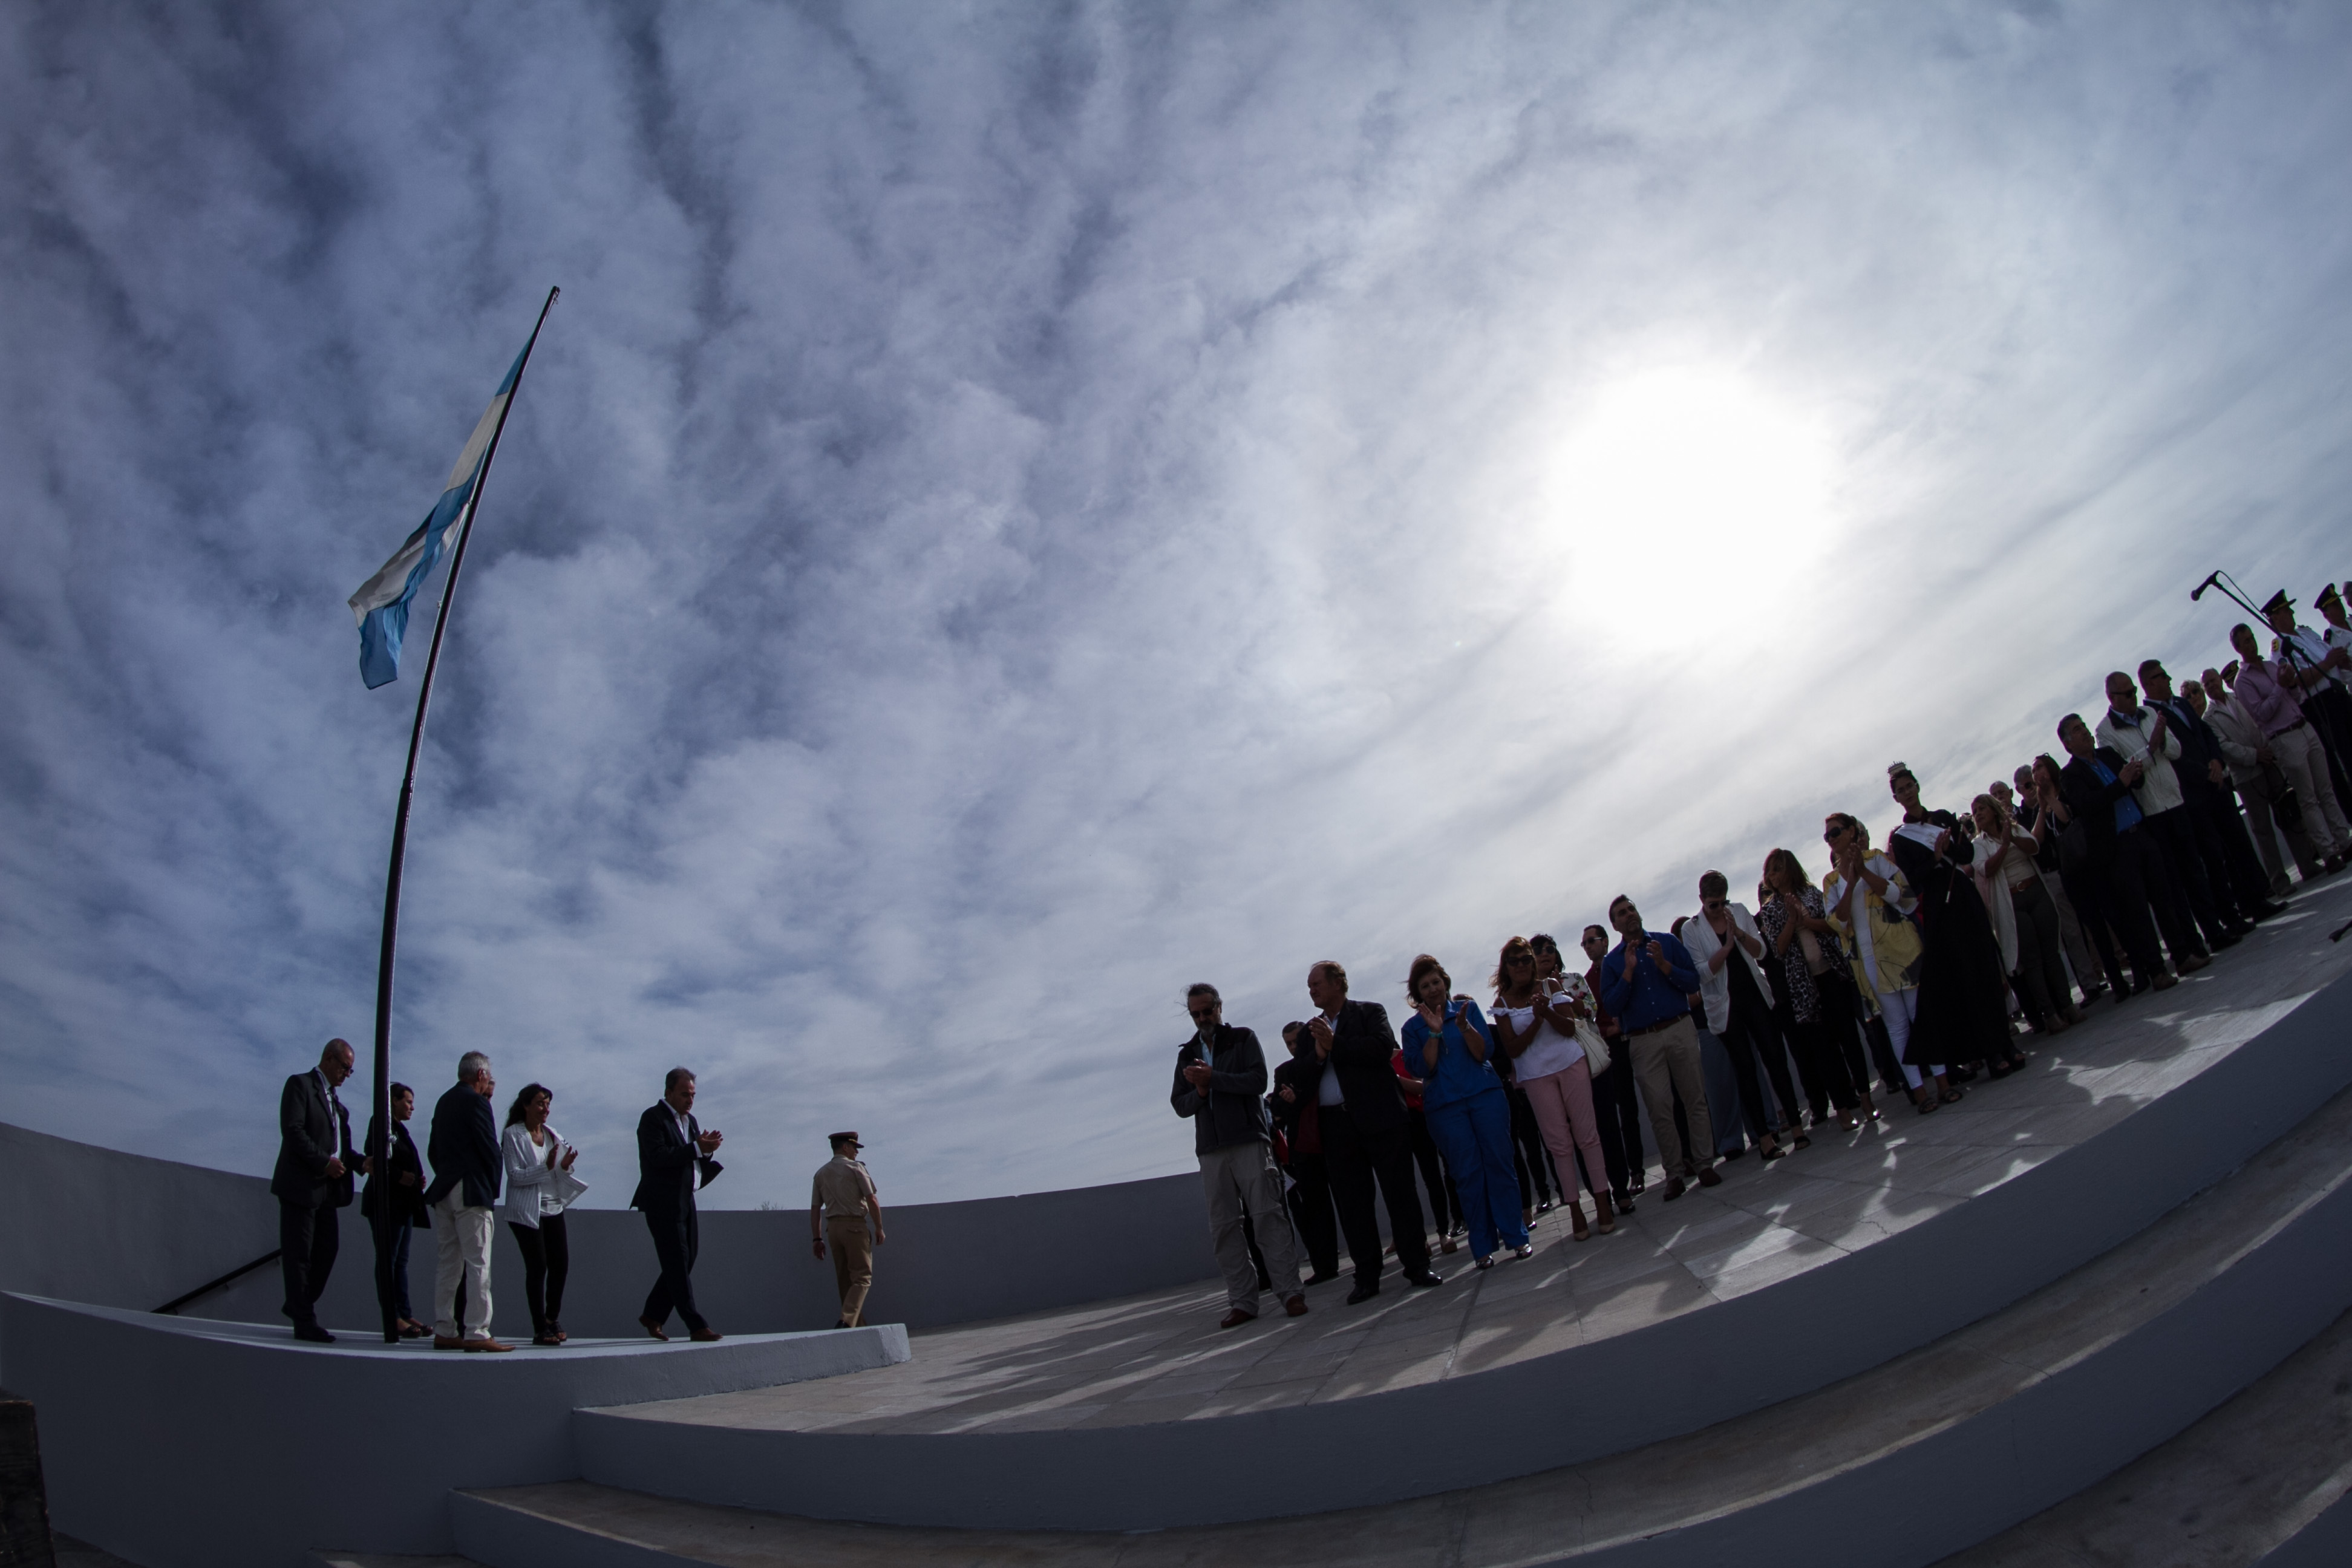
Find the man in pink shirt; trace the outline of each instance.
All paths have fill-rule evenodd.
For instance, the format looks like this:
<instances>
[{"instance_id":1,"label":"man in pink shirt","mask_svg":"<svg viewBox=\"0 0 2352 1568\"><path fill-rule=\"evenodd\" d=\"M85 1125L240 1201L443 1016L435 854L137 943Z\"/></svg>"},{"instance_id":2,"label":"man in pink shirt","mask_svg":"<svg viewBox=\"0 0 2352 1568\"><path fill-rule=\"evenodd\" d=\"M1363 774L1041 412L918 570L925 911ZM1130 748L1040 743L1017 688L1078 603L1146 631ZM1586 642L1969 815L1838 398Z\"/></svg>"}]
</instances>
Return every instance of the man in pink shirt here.
<instances>
[{"instance_id":1,"label":"man in pink shirt","mask_svg":"<svg viewBox=\"0 0 2352 1568\"><path fill-rule=\"evenodd\" d=\"M2321 859L2323 875L2343 869L2352 850L2352 834L2335 793L2320 745L2294 692L2285 685L2277 668L2261 658L2255 632L2242 622L2232 628L2231 640L2242 665L2232 696L2265 737L2263 749L2280 765L2304 806L2304 826Z\"/></svg>"}]
</instances>

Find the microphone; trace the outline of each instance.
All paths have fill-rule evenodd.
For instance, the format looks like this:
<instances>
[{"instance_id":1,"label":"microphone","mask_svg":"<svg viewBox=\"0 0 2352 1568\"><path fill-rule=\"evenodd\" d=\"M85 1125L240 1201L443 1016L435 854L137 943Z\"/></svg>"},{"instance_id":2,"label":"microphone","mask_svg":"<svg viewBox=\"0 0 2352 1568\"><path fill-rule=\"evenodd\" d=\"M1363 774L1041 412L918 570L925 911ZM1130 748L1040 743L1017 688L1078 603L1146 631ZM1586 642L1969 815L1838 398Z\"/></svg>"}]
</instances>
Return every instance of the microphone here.
<instances>
[{"instance_id":1,"label":"microphone","mask_svg":"<svg viewBox=\"0 0 2352 1568\"><path fill-rule=\"evenodd\" d=\"M2191 595L2192 603L2200 600L2206 590L2215 585L2221 574L2218 569L2192 590Z\"/></svg>"}]
</instances>

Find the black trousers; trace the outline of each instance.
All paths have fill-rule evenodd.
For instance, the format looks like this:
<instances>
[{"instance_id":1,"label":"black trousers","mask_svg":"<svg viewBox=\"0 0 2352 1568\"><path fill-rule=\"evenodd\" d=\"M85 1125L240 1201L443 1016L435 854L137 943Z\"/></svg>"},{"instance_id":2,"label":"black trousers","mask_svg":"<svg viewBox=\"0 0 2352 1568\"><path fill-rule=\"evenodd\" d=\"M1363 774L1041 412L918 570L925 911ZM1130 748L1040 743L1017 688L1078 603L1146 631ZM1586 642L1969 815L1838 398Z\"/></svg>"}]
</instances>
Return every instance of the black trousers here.
<instances>
[{"instance_id":1,"label":"black trousers","mask_svg":"<svg viewBox=\"0 0 2352 1568\"><path fill-rule=\"evenodd\" d=\"M298 1327L316 1324L315 1304L325 1289L338 1254L340 1209L325 1204L310 1208L280 1203L280 1250L285 1298L281 1310Z\"/></svg>"},{"instance_id":2,"label":"black trousers","mask_svg":"<svg viewBox=\"0 0 2352 1568\"><path fill-rule=\"evenodd\" d=\"M1614 1202L1621 1209L1632 1194L1630 1184L1643 1176L1645 1164L1642 1137L1643 1118L1627 1046L1622 1036L1608 1042L1612 1058L1611 1068L1591 1079L1608 1187ZM1593 1185L1587 1172L1587 1187Z\"/></svg>"},{"instance_id":3,"label":"black trousers","mask_svg":"<svg viewBox=\"0 0 2352 1568\"><path fill-rule=\"evenodd\" d=\"M2352 699L2336 689L2323 688L2300 699L2307 719L2311 721L2326 757L2327 767L2339 805L2352 804Z\"/></svg>"},{"instance_id":4,"label":"black trousers","mask_svg":"<svg viewBox=\"0 0 2352 1568\"><path fill-rule=\"evenodd\" d=\"M1516 1174L1523 1210L1534 1208L1538 1203L1549 1205L1558 1174L1549 1167L1549 1155L1526 1092L1514 1083L1507 1089Z\"/></svg>"},{"instance_id":5,"label":"black trousers","mask_svg":"<svg viewBox=\"0 0 2352 1568\"><path fill-rule=\"evenodd\" d=\"M2179 895L2203 940L2200 946L2208 950L2221 944L2237 921L2236 910L2224 888L2217 890L2208 879L2205 862L2195 834L2193 815L2185 805L2145 817L2140 832L2159 846Z\"/></svg>"},{"instance_id":6,"label":"black trousers","mask_svg":"<svg viewBox=\"0 0 2352 1568\"><path fill-rule=\"evenodd\" d=\"M2255 910L2270 901L2269 878L2254 848L2248 825L2238 806L2232 786L2189 779L2185 792L2210 879L2218 884L2229 887L2241 916L2251 922Z\"/></svg>"},{"instance_id":7,"label":"black trousers","mask_svg":"<svg viewBox=\"0 0 2352 1568\"><path fill-rule=\"evenodd\" d=\"M1759 1145L1769 1130L1758 1069L1759 1061L1769 1078L1781 1115L1791 1136L1801 1130L1801 1120L1785 1052L1769 1011L1735 992L1731 998L1726 1031L1719 1037L1732 1061L1742 1103L1741 1108L1750 1139Z\"/></svg>"},{"instance_id":8,"label":"black trousers","mask_svg":"<svg viewBox=\"0 0 2352 1568\"><path fill-rule=\"evenodd\" d=\"M682 1216L647 1212L646 1216L661 1268L660 1276L646 1300L641 1318L655 1326L665 1324L674 1309L690 1331L700 1331L709 1326L695 1305L690 1276L698 1252L698 1223L696 1209L688 1205Z\"/></svg>"},{"instance_id":9,"label":"black trousers","mask_svg":"<svg viewBox=\"0 0 2352 1568\"><path fill-rule=\"evenodd\" d=\"M1314 1273L1321 1277L1338 1273L1338 1229L1328 1173L1322 1153L1293 1153L1287 1169L1294 1181L1287 1200L1300 1243L1307 1252Z\"/></svg>"},{"instance_id":10,"label":"black trousers","mask_svg":"<svg viewBox=\"0 0 2352 1568\"><path fill-rule=\"evenodd\" d=\"M2061 868L2061 882L2084 933L2093 945L2115 995L2119 999L2130 994L2131 984L2116 945L2118 938L2106 910L2110 896L2105 878L2087 860ZM2093 976L2078 975L2087 998Z\"/></svg>"},{"instance_id":11,"label":"black trousers","mask_svg":"<svg viewBox=\"0 0 2352 1568\"><path fill-rule=\"evenodd\" d=\"M2100 911L2120 938L2139 983L2147 983L2165 973L2164 960L2156 948L2159 930L2177 962L2189 952L2176 907L2169 900L2169 889L2152 887L2150 882L2162 875L2160 852L2137 828L2116 835L2113 858L2095 868Z\"/></svg>"},{"instance_id":12,"label":"black trousers","mask_svg":"<svg viewBox=\"0 0 2352 1568\"><path fill-rule=\"evenodd\" d=\"M1339 1219L1359 1284L1377 1287L1382 1267L1382 1251L1372 1205L1375 1184L1387 1208L1392 1241L1401 1268L1409 1279L1429 1273L1428 1242L1423 1212L1414 1187L1414 1172L1408 1131L1402 1126L1371 1135L1361 1132L1344 1105L1320 1107L1319 1126L1328 1175Z\"/></svg>"},{"instance_id":13,"label":"black trousers","mask_svg":"<svg viewBox=\"0 0 2352 1568\"><path fill-rule=\"evenodd\" d=\"M509 1222L525 1265L525 1292L535 1336L544 1335L559 1325L568 1267L568 1243L563 1215L542 1215L537 1228Z\"/></svg>"},{"instance_id":14,"label":"black trousers","mask_svg":"<svg viewBox=\"0 0 2352 1568\"><path fill-rule=\"evenodd\" d=\"M1423 1110L1408 1105L1407 1115L1412 1155L1429 1195L1430 1208L1442 1234L1465 1227L1466 1223L1454 1182L1445 1169Z\"/></svg>"}]
</instances>

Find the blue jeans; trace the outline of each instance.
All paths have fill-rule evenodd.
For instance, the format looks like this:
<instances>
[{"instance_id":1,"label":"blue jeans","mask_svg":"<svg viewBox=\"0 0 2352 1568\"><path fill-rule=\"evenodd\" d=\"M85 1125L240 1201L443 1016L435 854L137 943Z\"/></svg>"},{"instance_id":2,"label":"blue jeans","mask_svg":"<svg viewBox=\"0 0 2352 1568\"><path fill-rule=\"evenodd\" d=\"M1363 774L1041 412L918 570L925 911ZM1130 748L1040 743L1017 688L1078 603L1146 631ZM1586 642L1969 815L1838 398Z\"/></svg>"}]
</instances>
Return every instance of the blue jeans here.
<instances>
[{"instance_id":1,"label":"blue jeans","mask_svg":"<svg viewBox=\"0 0 2352 1568\"><path fill-rule=\"evenodd\" d=\"M1514 1163L1508 1097L1498 1089L1425 1110L1428 1125L1456 1189L1467 1226L1473 1258L1489 1258L1499 1244L1515 1248L1528 1242Z\"/></svg>"}]
</instances>

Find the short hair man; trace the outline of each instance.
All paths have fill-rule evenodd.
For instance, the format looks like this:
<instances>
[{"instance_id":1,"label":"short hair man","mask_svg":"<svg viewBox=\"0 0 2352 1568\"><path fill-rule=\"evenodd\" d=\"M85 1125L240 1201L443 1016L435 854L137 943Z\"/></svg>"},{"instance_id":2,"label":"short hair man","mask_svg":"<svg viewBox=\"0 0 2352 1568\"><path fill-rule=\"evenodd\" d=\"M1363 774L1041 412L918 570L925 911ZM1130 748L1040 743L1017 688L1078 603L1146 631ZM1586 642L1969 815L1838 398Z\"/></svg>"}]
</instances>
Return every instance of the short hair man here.
<instances>
[{"instance_id":1,"label":"short hair man","mask_svg":"<svg viewBox=\"0 0 2352 1568\"><path fill-rule=\"evenodd\" d=\"M2187 753L2170 712L2140 704L2133 677L2116 670L2105 677L2105 689L2109 706L2094 729L2096 742L2143 769L2133 792L2143 814L2143 832L2161 848L2163 860L2194 923L2189 934L2194 941L2200 932L2200 952L2220 951L2234 945L2246 928L2227 901L2227 891L2211 887L2191 828L2181 768L2187 765Z\"/></svg>"},{"instance_id":2,"label":"short hair man","mask_svg":"<svg viewBox=\"0 0 2352 1568\"><path fill-rule=\"evenodd\" d=\"M2253 847L2274 898L2284 898L2294 886L2279 851L2282 837L2305 880L2320 876L2322 857L2315 850L2298 809L2290 818L2281 818L2273 809L2288 790L2284 776L2263 731L2232 693L2223 670L2208 667L2200 679L2207 699L2203 717L2216 739L2250 825ZM2232 673L2240 667L2231 659Z\"/></svg>"},{"instance_id":3,"label":"short hair man","mask_svg":"<svg viewBox=\"0 0 2352 1568\"><path fill-rule=\"evenodd\" d=\"M2229 794L2230 773L2217 734L2206 721L2202 706L2185 690L2177 693L2162 661L2149 658L2139 666L2139 680L2150 708L2168 717L2168 729L2179 739L2183 753L2177 773L2184 799L2182 820L2216 904L2251 929L2252 924L2284 912L2284 906L2270 901L2267 877L2252 847L2242 818Z\"/></svg>"},{"instance_id":4,"label":"short hair man","mask_svg":"<svg viewBox=\"0 0 2352 1568\"><path fill-rule=\"evenodd\" d=\"M457 1081L436 1102L428 1137L427 1153L435 1176L425 1195L437 1240L434 1308L436 1349L504 1352L511 1347L491 1337L490 1249L493 1218L503 1176L497 1122L489 1102L496 1087L488 1056L469 1051L459 1058ZM457 1297L463 1284L464 1317L458 1316Z\"/></svg>"},{"instance_id":5,"label":"short hair man","mask_svg":"<svg viewBox=\"0 0 2352 1568\"><path fill-rule=\"evenodd\" d=\"M333 1336L318 1322L314 1308L328 1282L339 1248L340 1211L353 1201L352 1172L367 1167L352 1144L348 1115L334 1091L353 1072L353 1048L340 1037L328 1040L314 1068L288 1077L282 1088L279 1118L281 1143L269 1188L279 1205L280 1260L285 1289L282 1310L293 1322L295 1338L314 1342L333 1342Z\"/></svg>"},{"instance_id":6,"label":"short hair man","mask_svg":"<svg viewBox=\"0 0 2352 1568\"><path fill-rule=\"evenodd\" d=\"M1685 1192L1685 1174L1695 1175L1702 1186L1720 1185L1722 1178L1715 1170L1715 1143L1691 1000L1702 988L1689 952L1673 934L1648 932L1631 897L1621 894L1610 904L1609 918L1622 940L1601 964L1601 1001L1618 1018L1667 1177L1664 1201L1675 1201ZM1675 1171L1678 1139L1672 1116L1673 1099L1680 1093L1689 1125L1690 1157Z\"/></svg>"},{"instance_id":7,"label":"short hair man","mask_svg":"<svg viewBox=\"0 0 2352 1568\"><path fill-rule=\"evenodd\" d=\"M1307 1022L1308 1050L1301 1084L1315 1099L1333 1197L1356 1276L1349 1305L1369 1300L1379 1293L1383 1255L1372 1206L1375 1184L1387 1210L1396 1258L1411 1287L1426 1288L1444 1283L1430 1268L1427 1233L1415 1185L1406 1106L1392 1064L1398 1045L1384 1006L1349 999L1347 972L1335 961L1324 960L1309 967L1307 989L1318 1012Z\"/></svg>"},{"instance_id":8,"label":"short hair man","mask_svg":"<svg viewBox=\"0 0 2352 1568\"><path fill-rule=\"evenodd\" d=\"M2208 961L2195 951L2159 847L2140 831L2146 816L2134 792L2143 774L2142 763L2097 745L2089 727L2077 713L2061 719L2056 732L2070 758L2060 776L2065 803L2083 837L2084 856L2104 912L2124 944L2136 974L2133 991L2167 988L2177 983L2156 946L2159 929L2178 971L2189 973Z\"/></svg>"},{"instance_id":9,"label":"short hair man","mask_svg":"<svg viewBox=\"0 0 2352 1568\"><path fill-rule=\"evenodd\" d=\"M2324 874L2342 869L2352 848L2352 835L2335 789L2321 741L2308 720L2289 668L2262 660L2253 629L2242 622L2232 628L2231 640L2242 658L2232 697L2263 732L2264 742L2301 802L2304 826L2321 857Z\"/></svg>"},{"instance_id":10,"label":"short hair man","mask_svg":"<svg viewBox=\"0 0 2352 1568\"><path fill-rule=\"evenodd\" d=\"M1266 1092L1267 1068L1254 1030L1223 1023L1221 998L1214 985L1196 982L1189 989L1184 1002L1195 1032L1179 1047L1170 1101L1176 1114L1193 1123L1196 1157L1202 1178L1214 1251L1227 1285L1229 1309L1219 1326L1229 1331L1256 1319L1259 1304L1258 1271L1244 1235L1244 1221L1252 1219L1269 1281L1289 1317L1304 1315L1308 1309L1297 1270L1297 1244L1286 1214L1281 1180L1272 1157L1266 1110L1261 1098Z\"/></svg>"},{"instance_id":11,"label":"short hair man","mask_svg":"<svg viewBox=\"0 0 2352 1568\"><path fill-rule=\"evenodd\" d=\"M653 1338L667 1342L664 1325L675 1310L695 1342L714 1342L723 1337L698 1313L690 1278L698 1254L698 1221L696 1195L724 1169L712 1156L724 1140L719 1131L703 1131L692 1113L697 1089L696 1075L685 1067L675 1067L666 1075L663 1098L642 1113L636 1132L641 1178L629 1205L644 1213L661 1269L638 1321Z\"/></svg>"},{"instance_id":12,"label":"short hair man","mask_svg":"<svg viewBox=\"0 0 2352 1568\"><path fill-rule=\"evenodd\" d=\"M811 1216L813 1255L822 1262L831 1248L841 1307L835 1328L861 1327L863 1309L873 1281L873 1250L887 1239L877 1187L858 1156L864 1145L855 1131L830 1134L832 1159L816 1172L813 1181Z\"/></svg>"}]
</instances>

